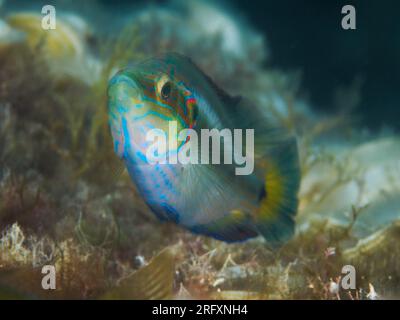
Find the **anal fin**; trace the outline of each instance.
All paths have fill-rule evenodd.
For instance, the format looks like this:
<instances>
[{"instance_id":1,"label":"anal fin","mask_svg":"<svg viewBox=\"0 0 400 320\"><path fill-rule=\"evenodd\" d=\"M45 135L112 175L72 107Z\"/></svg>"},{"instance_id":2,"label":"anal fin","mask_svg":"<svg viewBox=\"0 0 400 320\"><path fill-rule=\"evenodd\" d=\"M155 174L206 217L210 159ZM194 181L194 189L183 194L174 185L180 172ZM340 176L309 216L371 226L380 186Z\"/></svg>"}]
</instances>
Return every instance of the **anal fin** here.
<instances>
[{"instance_id":1,"label":"anal fin","mask_svg":"<svg viewBox=\"0 0 400 320\"><path fill-rule=\"evenodd\" d=\"M231 242L237 242L246 240L250 238L256 237L258 233L249 215L239 210L232 210L228 215L213 222L207 224L197 225L190 228L192 232L209 236L222 241Z\"/></svg>"}]
</instances>

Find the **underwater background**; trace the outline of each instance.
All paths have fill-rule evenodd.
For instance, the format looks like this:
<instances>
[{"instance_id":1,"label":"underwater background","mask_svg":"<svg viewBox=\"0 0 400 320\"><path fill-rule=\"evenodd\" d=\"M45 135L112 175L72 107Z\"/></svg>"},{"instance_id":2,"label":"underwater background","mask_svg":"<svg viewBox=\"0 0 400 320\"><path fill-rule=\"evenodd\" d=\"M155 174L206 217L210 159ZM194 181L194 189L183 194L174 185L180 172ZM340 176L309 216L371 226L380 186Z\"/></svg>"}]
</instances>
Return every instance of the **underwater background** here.
<instances>
[{"instance_id":1,"label":"underwater background","mask_svg":"<svg viewBox=\"0 0 400 320\"><path fill-rule=\"evenodd\" d=\"M400 111L398 99L400 42L399 3L395 1L173 1L53 1L57 14L57 30L43 30L41 25L43 1L0 0L0 298L67 299L138 299L157 298L182 299L399 299L400 295L400 178ZM276 252L268 249L262 239L230 244L192 234L174 225L157 221L146 206L126 173L119 177L107 121L106 90L109 78L127 63L169 51L176 51L191 57L219 85L232 94L240 94L265 107L265 112L298 137L302 177L295 237ZM57 289L46 291L41 288L41 266L51 264L57 268ZM353 3L357 13L357 30L342 30L341 7ZM356 270L356 289L341 288L342 267L351 264Z\"/></svg>"}]
</instances>

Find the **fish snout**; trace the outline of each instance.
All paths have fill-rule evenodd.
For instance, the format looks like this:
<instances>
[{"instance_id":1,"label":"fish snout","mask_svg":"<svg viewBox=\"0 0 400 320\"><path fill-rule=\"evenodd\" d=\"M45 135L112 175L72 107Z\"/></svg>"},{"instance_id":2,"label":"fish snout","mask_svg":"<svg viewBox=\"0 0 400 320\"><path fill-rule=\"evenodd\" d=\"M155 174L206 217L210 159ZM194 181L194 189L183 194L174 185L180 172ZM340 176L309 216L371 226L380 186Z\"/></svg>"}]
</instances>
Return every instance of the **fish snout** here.
<instances>
[{"instance_id":1,"label":"fish snout","mask_svg":"<svg viewBox=\"0 0 400 320\"><path fill-rule=\"evenodd\" d=\"M108 91L108 107L109 123L114 145L114 152L122 159L124 155L125 138L123 124L126 118L128 118L129 114L135 106L135 101L140 97L140 91L136 82L122 71L120 71L109 80Z\"/></svg>"},{"instance_id":2,"label":"fish snout","mask_svg":"<svg viewBox=\"0 0 400 320\"><path fill-rule=\"evenodd\" d=\"M131 76L126 74L122 71L120 71L110 79L108 89L108 93L109 99L114 99L115 106L125 109L135 102L140 102L142 96L141 92L142 92L141 88L137 81Z\"/></svg>"}]
</instances>

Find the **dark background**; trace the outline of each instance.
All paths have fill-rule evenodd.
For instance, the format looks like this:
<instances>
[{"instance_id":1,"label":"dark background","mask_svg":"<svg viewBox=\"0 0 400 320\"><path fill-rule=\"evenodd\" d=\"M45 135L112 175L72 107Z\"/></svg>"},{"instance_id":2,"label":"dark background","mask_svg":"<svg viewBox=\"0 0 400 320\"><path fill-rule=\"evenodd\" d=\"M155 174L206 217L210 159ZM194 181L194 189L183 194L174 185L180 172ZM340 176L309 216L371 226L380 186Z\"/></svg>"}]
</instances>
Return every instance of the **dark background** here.
<instances>
[{"instance_id":1,"label":"dark background","mask_svg":"<svg viewBox=\"0 0 400 320\"><path fill-rule=\"evenodd\" d=\"M313 106L334 111L333 97L334 89L341 86L350 84L356 76L360 76L364 81L362 88L362 100L355 112L360 116L369 127L377 128L387 124L400 129L400 12L400 1L376 0L350 1L326 0L282 0L280 1L263 1L261 5L254 1L234 1L239 9L246 13L257 28L266 34L271 46L273 64L283 68L299 68L303 70L303 87L310 92L310 96ZM342 30L341 25L341 7L350 3L356 7L357 30Z\"/></svg>"}]
</instances>

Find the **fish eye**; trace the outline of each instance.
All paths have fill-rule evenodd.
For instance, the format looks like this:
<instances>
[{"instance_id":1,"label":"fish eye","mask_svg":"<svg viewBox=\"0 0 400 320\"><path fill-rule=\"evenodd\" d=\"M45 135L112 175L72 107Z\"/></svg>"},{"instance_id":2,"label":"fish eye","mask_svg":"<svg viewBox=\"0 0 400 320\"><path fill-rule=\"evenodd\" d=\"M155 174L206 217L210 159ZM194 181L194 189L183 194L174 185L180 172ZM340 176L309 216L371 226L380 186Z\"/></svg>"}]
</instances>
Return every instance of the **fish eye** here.
<instances>
[{"instance_id":1,"label":"fish eye","mask_svg":"<svg viewBox=\"0 0 400 320\"><path fill-rule=\"evenodd\" d=\"M168 99L171 93L171 83L169 82L165 82L167 83L164 83L161 89L161 97L164 99Z\"/></svg>"}]
</instances>

